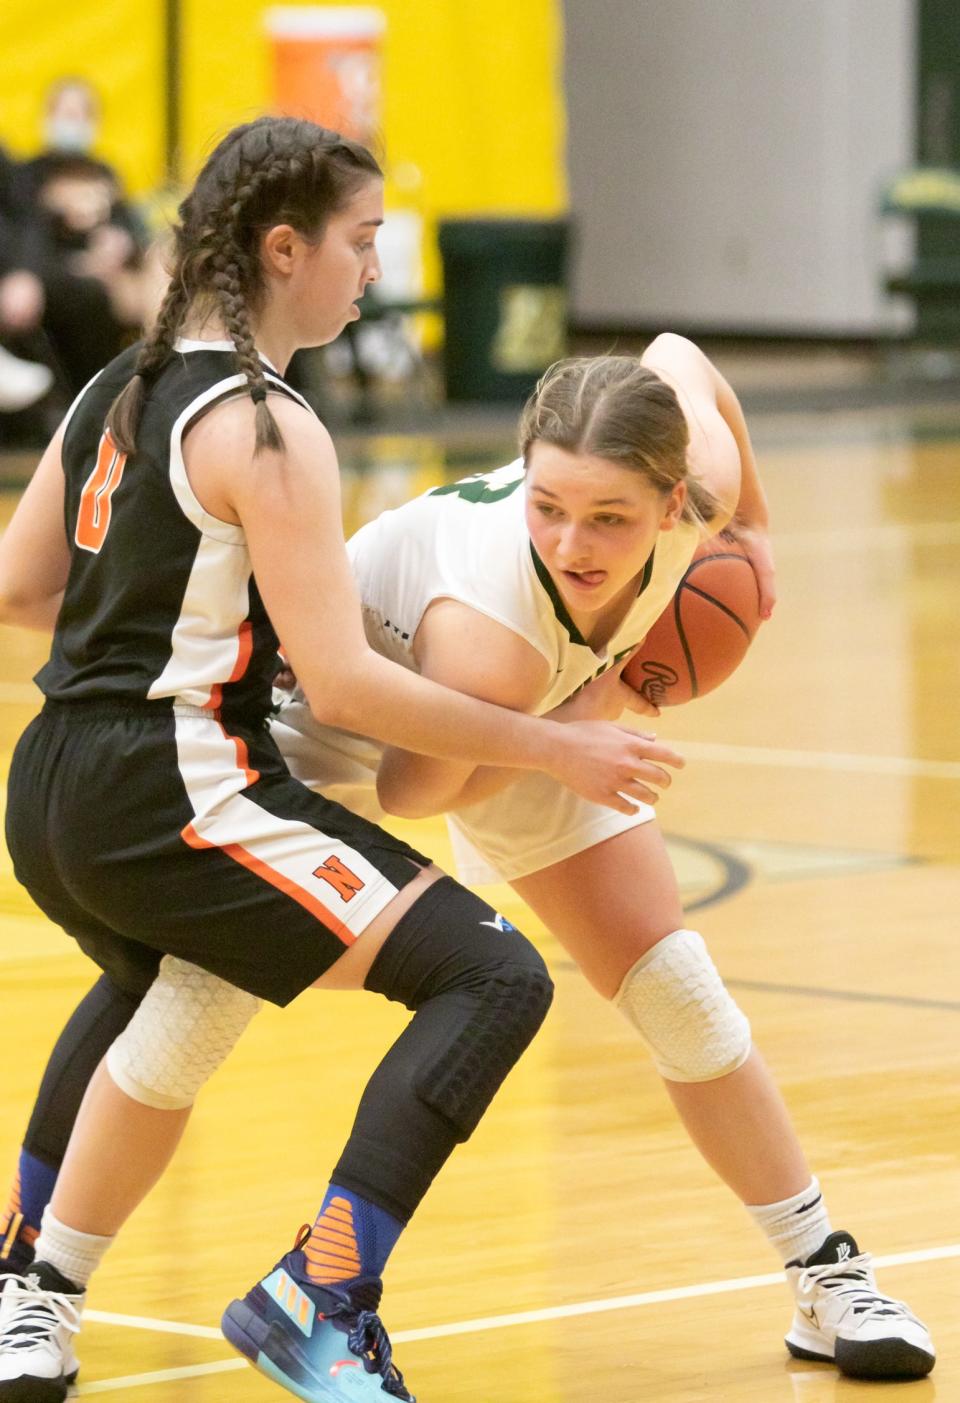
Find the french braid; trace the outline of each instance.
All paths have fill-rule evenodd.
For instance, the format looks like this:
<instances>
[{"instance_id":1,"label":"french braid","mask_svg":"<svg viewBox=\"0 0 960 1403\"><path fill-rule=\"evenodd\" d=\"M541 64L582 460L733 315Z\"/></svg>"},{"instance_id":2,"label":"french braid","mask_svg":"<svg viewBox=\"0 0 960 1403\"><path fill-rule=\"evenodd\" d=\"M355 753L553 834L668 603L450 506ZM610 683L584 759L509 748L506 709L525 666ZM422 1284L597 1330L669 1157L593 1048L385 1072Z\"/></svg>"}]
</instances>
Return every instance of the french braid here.
<instances>
[{"instance_id":1,"label":"french braid","mask_svg":"<svg viewBox=\"0 0 960 1403\"><path fill-rule=\"evenodd\" d=\"M307 238L320 239L326 221L368 180L381 172L375 159L367 149L311 122L292 118L265 117L233 129L214 150L180 209L171 282L152 333L140 349L133 377L112 406L107 423L117 448L131 454L149 386L172 353L177 333L188 311L200 300L215 306L233 343L239 369L244 376L256 411L256 450L282 447L281 433L267 402L268 383L255 345L251 316L264 292L259 239L271 227L286 222Z\"/></svg>"}]
</instances>

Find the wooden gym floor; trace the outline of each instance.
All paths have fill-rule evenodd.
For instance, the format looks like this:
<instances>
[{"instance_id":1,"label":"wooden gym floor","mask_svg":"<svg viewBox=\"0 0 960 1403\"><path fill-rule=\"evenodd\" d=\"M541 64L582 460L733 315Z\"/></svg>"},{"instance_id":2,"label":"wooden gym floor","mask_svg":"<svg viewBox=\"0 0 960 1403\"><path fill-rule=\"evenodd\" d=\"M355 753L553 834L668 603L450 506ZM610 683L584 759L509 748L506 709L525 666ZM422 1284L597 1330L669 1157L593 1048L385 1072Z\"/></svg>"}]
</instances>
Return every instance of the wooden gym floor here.
<instances>
[{"instance_id":1,"label":"wooden gym floor","mask_svg":"<svg viewBox=\"0 0 960 1403\"><path fill-rule=\"evenodd\" d=\"M830 1367L789 1362L781 1341L791 1310L774 1255L689 1146L641 1049L618 1015L600 1001L505 887L492 898L539 942L557 979L558 996L546 1026L470 1144L456 1151L389 1265L384 1313L406 1376L422 1403L707 1403L855 1403L886 1387L905 1403L960 1399L960 954L957 947L960 871L960 407L761 417L753 424L775 517L782 601L737 675L715 695L663 716L659 733L681 744L690 762L659 810L688 901L781 1083L838 1225L879 1256L881 1284L931 1324L941 1357L929 1381L884 1387L841 1380ZM366 1076L403 1021L382 999L307 994L285 1013L267 1009L206 1091L173 1167L113 1248L95 1282L83 1337L80 1394L117 1393L139 1403L266 1403L281 1392L233 1357L215 1329L223 1305L265 1271L314 1212ZM92 968L22 895L0 856L0 977L5 1058L0 1087L0 1173L10 1171L50 1042L92 979ZM344 473L352 519L411 494L449 471L443 443L380 439L355 454ZM0 774L37 701L29 679L44 655L40 640L0 629ZM417 825L416 844L448 860L444 828ZM503 462L507 443L479 452L471 467Z\"/></svg>"}]
</instances>

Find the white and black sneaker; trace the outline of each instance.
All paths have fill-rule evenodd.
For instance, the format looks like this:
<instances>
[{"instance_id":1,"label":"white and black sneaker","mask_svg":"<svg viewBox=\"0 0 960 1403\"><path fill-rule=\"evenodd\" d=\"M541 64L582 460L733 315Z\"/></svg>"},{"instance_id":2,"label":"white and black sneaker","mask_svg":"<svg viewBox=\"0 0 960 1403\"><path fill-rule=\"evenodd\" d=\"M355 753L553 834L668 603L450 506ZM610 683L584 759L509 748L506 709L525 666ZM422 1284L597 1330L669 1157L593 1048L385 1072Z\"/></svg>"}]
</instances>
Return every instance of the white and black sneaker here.
<instances>
[{"instance_id":1,"label":"white and black sneaker","mask_svg":"<svg viewBox=\"0 0 960 1403\"><path fill-rule=\"evenodd\" d=\"M69 1385L76 1379L79 1366L73 1348L73 1337L79 1329L84 1297L83 1291L48 1263L35 1263L26 1276L0 1274L0 1403L64 1403Z\"/></svg>"},{"instance_id":2,"label":"white and black sneaker","mask_svg":"<svg viewBox=\"0 0 960 1403\"><path fill-rule=\"evenodd\" d=\"M854 1239L845 1232L833 1232L808 1260L789 1263L785 1270L796 1301L793 1323L785 1342L794 1358L834 1362L841 1372L852 1377L874 1379L901 1379L925 1377L935 1365L935 1350L928 1330L903 1303L878 1292L870 1254L860 1252Z\"/></svg>"}]
</instances>

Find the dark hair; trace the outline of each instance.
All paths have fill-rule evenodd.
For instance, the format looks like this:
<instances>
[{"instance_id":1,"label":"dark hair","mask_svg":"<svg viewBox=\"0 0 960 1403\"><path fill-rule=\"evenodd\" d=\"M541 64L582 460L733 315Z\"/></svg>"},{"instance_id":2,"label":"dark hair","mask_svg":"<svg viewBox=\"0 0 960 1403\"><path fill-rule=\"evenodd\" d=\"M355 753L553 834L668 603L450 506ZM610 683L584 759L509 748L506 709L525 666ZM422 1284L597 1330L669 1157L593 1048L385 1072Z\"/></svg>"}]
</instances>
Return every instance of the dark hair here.
<instances>
[{"instance_id":1,"label":"dark hair","mask_svg":"<svg viewBox=\"0 0 960 1403\"><path fill-rule=\"evenodd\" d=\"M43 162L38 182L43 185L58 178L65 178L90 181L95 180L108 182L113 192L118 193L118 180L114 171L105 163L83 152L51 151L37 159Z\"/></svg>"},{"instance_id":2,"label":"dark hair","mask_svg":"<svg viewBox=\"0 0 960 1403\"><path fill-rule=\"evenodd\" d=\"M263 233L279 224L288 224L309 240L320 240L326 220L345 205L370 179L383 173L368 149L310 121L267 116L234 128L213 151L179 210L180 224L175 228L171 280L155 324L140 351L133 376L111 406L106 424L118 449L132 454L148 383L168 360L183 318L198 299L209 298L214 302L229 333L256 408L256 450L283 447L279 428L266 403L266 378L254 345L249 315L265 291L258 244Z\"/></svg>"},{"instance_id":3,"label":"dark hair","mask_svg":"<svg viewBox=\"0 0 960 1403\"><path fill-rule=\"evenodd\" d=\"M680 480L688 486L683 518L704 525L720 513L719 503L705 486L688 472L689 430L674 389L635 357L609 355L592 358L576 358L557 362L547 370L525 406L519 426L520 449L525 461L532 443L544 441L573 453L592 455L638 471L657 489L667 494Z\"/></svg>"}]
</instances>

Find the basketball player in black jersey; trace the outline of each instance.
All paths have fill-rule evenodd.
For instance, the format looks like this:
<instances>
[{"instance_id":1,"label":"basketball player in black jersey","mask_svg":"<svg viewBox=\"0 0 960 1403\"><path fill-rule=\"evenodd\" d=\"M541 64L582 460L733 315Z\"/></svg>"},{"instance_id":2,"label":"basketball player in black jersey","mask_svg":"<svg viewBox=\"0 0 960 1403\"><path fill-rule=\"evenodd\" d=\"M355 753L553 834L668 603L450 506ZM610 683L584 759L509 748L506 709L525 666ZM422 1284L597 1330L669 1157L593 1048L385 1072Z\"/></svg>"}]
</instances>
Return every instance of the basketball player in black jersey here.
<instances>
[{"instance_id":1,"label":"basketball player in black jersey","mask_svg":"<svg viewBox=\"0 0 960 1403\"><path fill-rule=\"evenodd\" d=\"M119 1033L90 1080L28 1274L0 1276L0 1401L59 1403L78 1367L72 1349L87 1280L117 1231L173 1153L196 1093L264 998L283 1006L309 985L370 989L405 1004L415 1015L370 1081L313 1229L223 1318L227 1338L269 1376L305 1400L409 1398L378 1316L381 1271L395 1240L455 1144L467 1138L546 1013L552 988L542 961L526 940L407 845L309 792L290 777L264 725L280 637L318 718L421 753L545 770L587 797L620 809L667 782L670 755L635 733L593 721L565 725L487 706L395 666L368 649L342 540L335 454L325 429L281 377L294 349L331 341L359 312L356 301L378 274L374 237L383 215L381 173L367 150L302 120L265 118L233 130L213 153L181 209L173 277L154 332L144 344L112 362L80 396L43 458L0 547L0 619L53 629L52 656L37 678L47 702L18 744L10 772L6 835L18 877L44 912L72 935L104 972L60 1041L21 1164L27 1178L54 1158L47 1141L92 1070L70 1056L96 1022Z\"/></svg>"}]
</instances>

